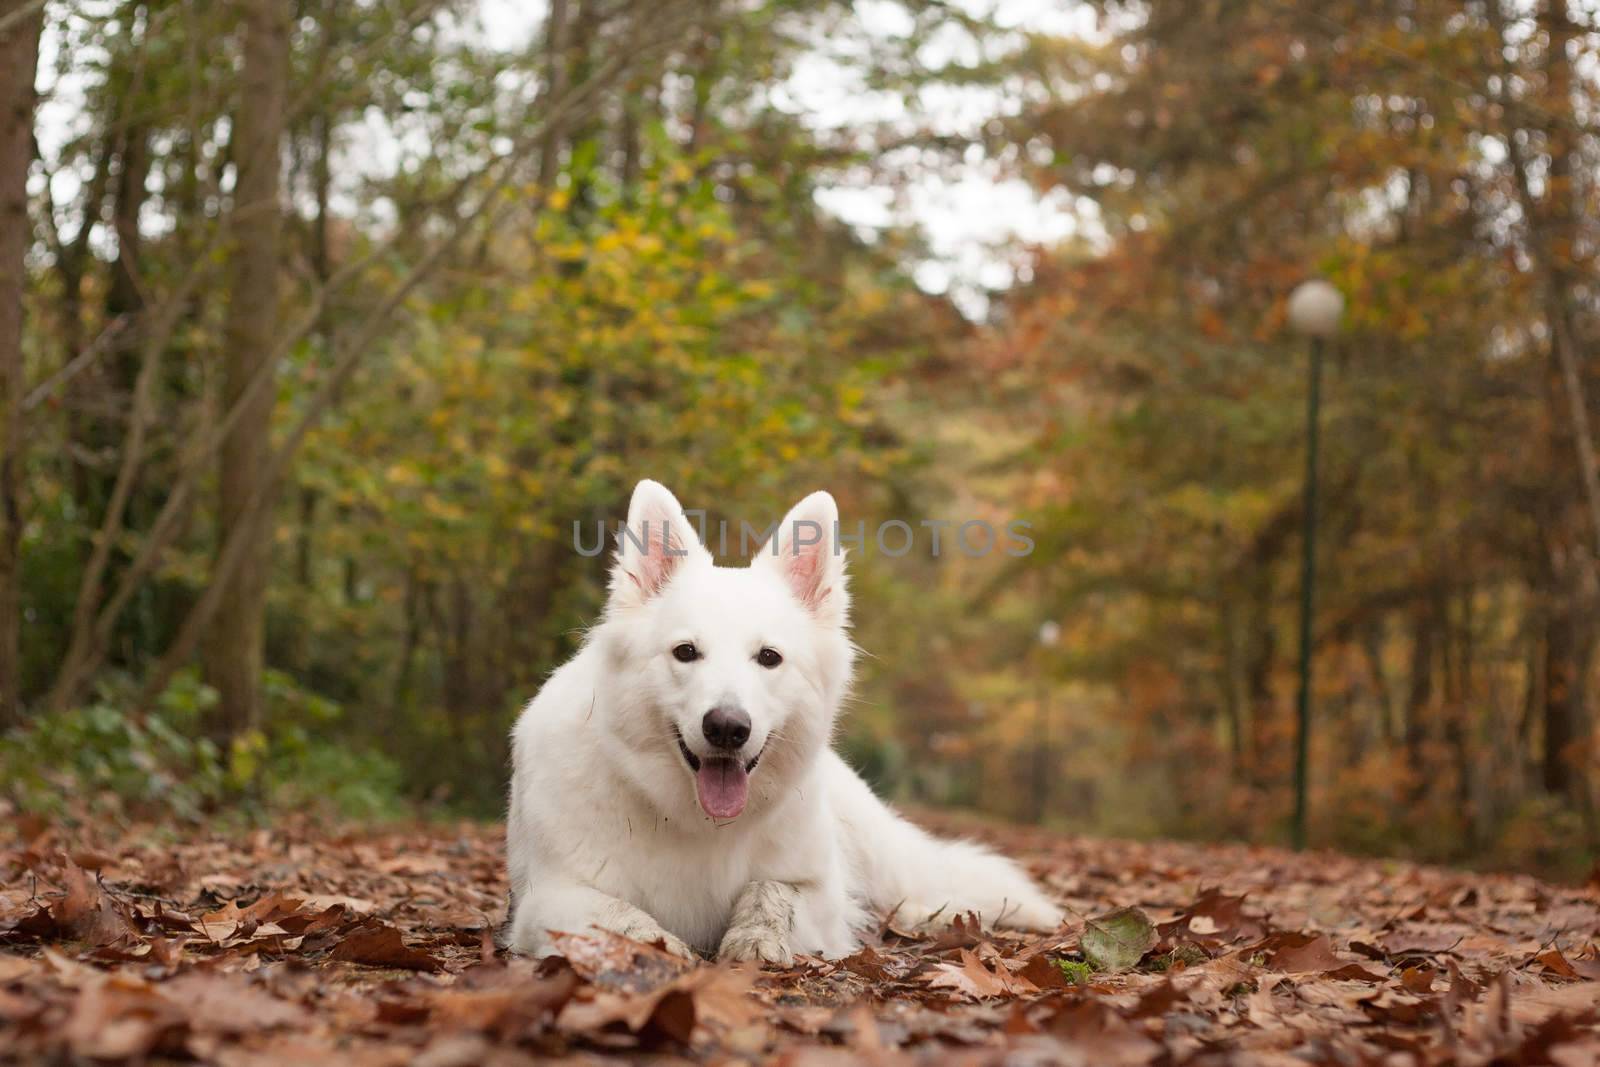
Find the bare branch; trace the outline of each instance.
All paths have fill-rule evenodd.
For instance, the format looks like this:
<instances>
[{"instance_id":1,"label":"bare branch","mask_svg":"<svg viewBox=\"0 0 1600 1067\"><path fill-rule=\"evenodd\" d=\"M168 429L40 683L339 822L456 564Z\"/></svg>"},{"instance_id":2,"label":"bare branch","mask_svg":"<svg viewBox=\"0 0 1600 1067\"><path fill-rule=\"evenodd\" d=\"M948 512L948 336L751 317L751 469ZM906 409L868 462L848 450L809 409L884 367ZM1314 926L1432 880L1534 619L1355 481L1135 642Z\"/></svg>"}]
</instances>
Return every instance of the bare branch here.
<instances>
[{"instance_id":1,"label":"bare branch","mask_svg":"<svg viewBox=\"0 0 1600 1067\"><path fill-rule=\"evenodd\" d=\"M20 25L34 15L42 11L46 6L47 0L32 0L32 2L23 4L0 19L0 34L4 34L10 31L15 25Z\"/></svg>"},{"instance_id":2,"label":"bare branch","mask_svg":"<svg viewBox=\"0 0 1600 1067\"><path fill-rule=\"evenodd\" d=\"M120 316L108 323L95 340L74 358L27 394L23 407L25 413L35 410L60 388L69 382L90 365L122 334L129 324L126 316Z\"/></svg>"}]
</instances>

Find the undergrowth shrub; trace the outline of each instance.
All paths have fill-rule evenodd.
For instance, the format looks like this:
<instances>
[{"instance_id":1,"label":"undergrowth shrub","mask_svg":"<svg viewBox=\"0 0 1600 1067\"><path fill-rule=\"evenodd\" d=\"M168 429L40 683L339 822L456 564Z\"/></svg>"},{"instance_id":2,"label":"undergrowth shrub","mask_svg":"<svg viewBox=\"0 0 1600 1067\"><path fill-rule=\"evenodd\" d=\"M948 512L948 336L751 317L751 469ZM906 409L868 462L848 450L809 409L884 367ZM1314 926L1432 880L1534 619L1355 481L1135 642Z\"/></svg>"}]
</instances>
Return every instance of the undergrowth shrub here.
<instances>
[{"instance_id":1,"label":"undergrowth shrub","mask_svg":"<svg viewBox=\"0 0 1600 1067\"><path fill-rule=\"evenodd\" d=\"M286 674L268 673L263 727L242 732L224 749L205 735L201 724L216 700L216 692L189 672L180 675L147 714L132 715L129 685L106 684L91 703L61 712L42 712L0 737L0 794L15 810L53 817L114 817L192 821L228 808L253 818L292 810L366 820L397 818L406 812L400 768L385 755L348 741L339 731L344 712L338 704L297 687Z\"/></svg>"}]
</instances>

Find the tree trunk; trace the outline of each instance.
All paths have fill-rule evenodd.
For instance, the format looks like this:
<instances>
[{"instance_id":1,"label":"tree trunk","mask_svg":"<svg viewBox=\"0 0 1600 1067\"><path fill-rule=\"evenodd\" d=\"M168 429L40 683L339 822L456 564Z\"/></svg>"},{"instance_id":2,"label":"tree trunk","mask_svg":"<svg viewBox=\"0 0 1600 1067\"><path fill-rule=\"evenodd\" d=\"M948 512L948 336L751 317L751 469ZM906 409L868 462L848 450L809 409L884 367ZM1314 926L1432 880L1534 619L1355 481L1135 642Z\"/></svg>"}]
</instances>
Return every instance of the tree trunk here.
<instances>
[{"instance_id":1,"label":"tree trunk","mask_svg":"<svg viewBox=\"0 0 1600 1067\"><path fill-rule=\"evenodd\" d=\"M1230 594L1224 594L1221 598L1220 626L1222 647L1222 675L1220 679L1230 761L1230 773L1236 781L1240 780L1245 766L1246 751L1244 731L1243 690L1238 610L1235 598Z\"/></svg>"},{"instance_id":2,"label":"tree trunk","mask_svg":"<svg viewBox=\"0 0 1600 1067\"><path fill-rule=\"evenodd\" d=\"M91 262L90 238L101 218L112 157L109 141L94 150L93 173L80 197L81 206L79 227L72 239L56 250L55 272L60 289L59 299L63 368L84 351L84 281ZM95 442L99 419L88 411L105 390L103 366L98 358L66 384L67 437L72 446L68 449L74 505L96 515L98 491L95 466L85 459L98 451ZM86 540L82 545L85 559L93 548Z\"/></svg>"},{"instance_id":3,"label":"tree trunk","mask_svg":"<svg viewBox=\"0 0 1600 1067\"><path fill-rule=\"evenodd\" d=\"M0 0L0 22L22 15L0 34L0 729L21 719L20 590L21 571L22 489L25 439L22 423L25 386L22 335L23 297L26 281L24 257L32 234L28 222L26 181L33 154L32 126L35 101L34 84L42 8L23 16L28 0Z\"/></svg>"},{"instance_id":4,"label":"tree trunk","mask_svg":"<svg viewBox=\"0 0 1600 1067\"><path fill-rule=\"evenodd\" d=\"M147 134L138 123L130 120L121 139L118 154L120 164L113 192L112 222L117 248L106 296L106 322L126 316L133 327L119 333L108 360L116 393L122 398L131 395L141 362L137 323L146 303L145 287L141 272L142 242L138 221L146 200L146 186L151 164L151 155ZM120 427L112 427L107 435L113 440L119 435Z\"/></svg>"},{"instance_id":5,"label":"tree trunk","mask_svg":"<svg viewBox=\"0 0 1600 1067\"><path fill-rule=\"evenodd\" d=\"M1377 732L1386 750L1392 750L1398 734L1396 707L1390 677L1383 660L1383 652L1388 636L1388 629L1383 618L1361 627L1360 643L1367 662L1376 698L1378 715Z\"/></svg>"},{"instance_id":6,"label":"tree trunk","mask_svg":"<svg viewBox=\"0 0 1600 1067\"><path fill-rule=\"evenodd\" d=\"M1505 140L1514 186L1522 213L1528 253L1542 284L1552 367L1550 395L1554 410L1565 410L1567 430L1577 461L1577 485L1552 484L1541 525L1559 539L1537 546L1548 557L1538 562L1534 587L1545 608L1542 780L1547 792L1581 801L1586 795L1586 774L1578 744L1585 717L1585 682L1594 600L1596 553L1600 553L1600 467L1590 427L1587 356L1579 350L1575 328L1574 249L1580 246L1582 212L1575 195L1572 123L1553 117L1570 115L1573 72L1568 46L1579 36L1564 4L1550 0L1538 8L1538 19L1550 36L1544 51L1544 107L1503 109L1508 121ZM1542 191L1536 190L1520 126L1537 122L1544 136L1546 160ZM1571 536L1564 513L1576 498L1587 503L1589 537ZM1491 25L1502 40L1506 39L1505 11L1496 3L1487 6ZM1585 543L1596 546L1591 553L1578 548Z\"/></svg>"},{"instance_id":7,"label":"tree trunk","mask_svg":"<svg viewBox=\"0 0 1600 1067\"><path fill-rule=\"evenodd\" d=\"M619 172L619 183L624 201L631 206L634 202L642 166L642 114L649 105L645 97L647 86L643 79L635 79L624 91L621 122L617 134L620 153Z\"/></svg>"},{"instance_id":8,"label":"tree trunk","mask_svg":"<svg viewBox=\"0 0 1600 1067\"><path fill-rule=\"evenodd\" d=\"M103 524L118 473L117 452L126 428L122 415L129 407L142 360L139 334L147 297L141 272L142 242L139 221L147 196L146 187L153 161L148 120L151 96L147 91L147 48L150 23L145 0L127 0L114 9L126 32L107 69L107 91L115 101L99 156L98 189L92 190L69 262L63 265L63 283L75 316L81 316L85 267L95 263L89 243L104 200L110 200L110 226L115 239L115 251L103 289L104 322L124 322L95 366L76 385L81 411L75 438L84 461L75 473L78 505L84 509L89 527ZM138 492L128 506L130 530L139 527ZM124 561L120 545L113 555L113 571ZM67 359L78 353L81 342L74 337Z\"/></svg>"},{"instance_id":9,"label":"tree trunk","mask_svg":"<svg viewBox=\"0 0 1600 1067\"><path fill-rule=\"evenodd\" d=\"M1545 645L1545 680L1541 776L1544 790L1553 796L1568 800L1581 800L1586 782L1583 769L1587 721L1585 694L1585 679L1591 657L1592 643L1587 634L1582 610L1573 597L1561 596L1550 606Z\"/></svg>"},{"instance_id":10,"label":"tree trunk","mask_svg":"<svg viewBox=\"0 0 1600 1067\"><path fill-rule=\"evenodd\" d=\"M570 58L567 53L569 33L569 0L551 0L545 26L546 68L546 84L540 102L546 104L561 99L567 91ZM538 165L538 182L548 191L559 171L563 136L562 122L549 122L543 134Z\"/></svg>"},{"instance_id":11,"label":"tree trunk","mask_svg":"<svg viewBox=\"0 0 1600 1067\"><path fill-rule=\"evenodd\" d=\"M112 192L111 220L116 239L116 254L111 266L105 304L105 322L124 321L106 354L106 378L110 387L102 393L119 411L128 412L137 406L135 395L146 358L142 337L148 305L139 219L145 205L152 155L148 131L137 118L128 118L118 148L119 167ZM96 471L91 522L101 524L112 501L118 469L115 459L126 428L119 418L96 419L94 451L113 460L109 465ZM160 652L150 609L152 602L147 593L131 617L132 626L125 636L124 664L135 669L145 656ZM160 488L135 481L126 500L124 524L129 533L143 530L160 504ZM120 544L112 550L107 576L112 582L129 561L128 553ZM157 381L149 398L152 422L160 422L160 385ZM135 87L144 80L136 76ZM141 5L128 6L135 12Z\"/></svg>"},{"instance_id":12,"label":"tree trunk","mask_svg":"<svg viewBox=\"0 0 1600 1067\"><path fill-rule=\"evenodd\" d=\"M237 240L231 272L223 385L225 410L238 405L256 371L271 357L278 307L278 267L282 222L279 188L288 63L288 35L291 6L286 0L243 0L244 32L242 86L232 150L237 172L232 226ZM259 723L264 646L265 590L270 558L270 508L251 509L250 503L266 475L273 402L272 390L257 390L220 452L218 550L237 531L243 543L242 559L230 592L218 607L204 653L206 677L219 693L215 732L228 738Z\"/></svg>"},{"instance_id":13,"label":"tree trunk","mask_svg":"<svg viewBox=\"0 0 1600 1067\"><path fill-rule=\"evenodd\" d=\"M1439 622L1431 600L1417 604L1413 618L1412 650L1406 706L1405 741L1408 764L1413 776L1413 798L1419 798L1427 792L1427 766L1426 745L1428 738L1428 712L1433 701L1435 665Z\"/></svg>"},{"instance_id":14,"label":"tree trunk","mask_svg":"<svg viewBox=\"0 0 1600 1067\"><path fill-rule=\"evenodd\" d=\"M423 603L426 597L422 581L415 567L407 567L403 608L404 624L401 648L391 702L392 710L396 713L411 706L412 684L415 660L421 634Z\"/></svg>"},{"instance_id":15,"label":"tree trunk","mask_svg":"<svg viewBox=\"0 0 1600 1067\"><path fill-rule=\"evenodd\" d=\"M1252 579L1250 613L1246 633L1245 679L1246 697L1250 718L1250 779L1257 788L1269 786L1281 778L1277 757L1279 751L1276 701L1272 686L1272 674L1276 653L1276 635L1271 618L1272 584L1267 568L1271 561L1260 560L1261 569Z\"/></svg>"},{"instance_id":16,"label":"tree trunk","mask_svg":"<svg viewBox=\"0 0 1600 1067\"><path fill-rule=\"evenodd\" d=\"M335 122L332 101L327 101L311 118L313 158L311 168L312 190L316 209L309 236L309 260L317 285L325 291L330 284L333 272L330 231L331 169L332 130ZM299 520L296 532L295 568L297 584L306 592L312 589L315 526L320 494L313 486L301 485L299 495ZM337 12L333 4L325 3L319 6L319 37L317 69L324 69L328 65L335 38ZM331 355L334 348L329 310L325 306L313 330L324 355ZM302 650L299 661L302 665L307 662Z\"/></svg>"},{"instance_id":17,"label":"tree trunk","mask_svg":"<svg viewBox=\"0 0 1600 1067\"><path fill-rule=\"evenodd\" d=\"M1470 695L1471 691L1472 599L1473 591L1470 586L1461 592L1459 624L1452 623L1449 602L1441 597L1438 610L1446 625L1446 639L1444 643L1443 670L1445 705L1443 719L1444 733L1455 767L1456 809L1462 823L1464 839L1469 848L1475 846L1477 839L1477 813L1474 808L1474 763L1472 756L1474 736ZM1464 566L1461 573L1468 573Z\"/></svg>"}]
</instances>

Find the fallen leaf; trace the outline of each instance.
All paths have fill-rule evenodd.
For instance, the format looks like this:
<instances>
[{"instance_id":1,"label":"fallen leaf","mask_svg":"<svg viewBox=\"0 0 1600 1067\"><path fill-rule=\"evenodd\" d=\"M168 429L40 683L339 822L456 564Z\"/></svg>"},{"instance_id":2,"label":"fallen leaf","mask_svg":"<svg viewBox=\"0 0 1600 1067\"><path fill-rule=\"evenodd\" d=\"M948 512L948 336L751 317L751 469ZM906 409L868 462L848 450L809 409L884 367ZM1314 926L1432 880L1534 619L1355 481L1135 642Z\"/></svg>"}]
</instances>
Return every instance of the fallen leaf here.
<instances>
[{"instance_id":1,"label":"fallen leaf","mask_svg":"<svg viewBox=\"0 0 1600 1067\"><path fill-rule=\"evenodd\" d=\"M960 963L938 963L927 983L930 988L949 989L974 999L1016 995L1028 992L1036 992L1037 988L1023 976L1011 974L1003 969L993 970L969 949L960 949Z\"/></svg>"},{"instance_id":2,"label":"fallen leaf","mask_svg":"<svg viewBox=\"0 0 1600 1067\"><path fill-rule=\"evenodd\" d=\"M1295 933L1280 933L1258 946L1255 951L1266 953L1266 966L1273 970L1291 973L1320 973L1338 969L1347 963L1336 955L1327 936Z\"/></svg>"},{"instance_id":3,"label":"fallen leaf","mask_svg":"<svg viewBox=\"0 0 1600 1067\"><path fill-rule=\"evenodd\" d=\"M156 993L148 984L118 975L89 984L77 996L61 1029L65 1045L77 1056L105 1060L146 1057L162 1049L176 1050L187 1025L186 1017L177 1005Z\"/></svg>"},{"instance_id":4,"label":"fallen leaf","mask_svg":"<svg viewBox=\"0 0 1600 1067\"><path fill-rule=\"evenodd\" d=\"M1046 1021L1044 1028L1047 1032L1068 1042L1082 1057L1078 1062L1109 1067L1134 1067L1154 1061L1164 1053L1162 1046L1128 1023L1102 1003L1090 999L1060 1006Z\"/></svg>"},{"instance_id":5,"label":"fallen leaf","mask_svg":"<svg viewBox=\"0 0 1600 1067\"><path fill-rule=\"evenodd\" d=\"M983 929L972 916L954 916L944 928L872 938L844 959L799 958L791 968L728 967L682 960L654 947L592 930L556 939L563 956L535 961L496 949L491 936L504 919L505 867L499 827L424 826L340 832L307 821L246 833L131 830L130 842L95 841L105 880L66 866L81 847L53 830L48 848L29 854L0 818L0 959L0 1061L26 1063L203 1061L228 1067L461 1066L548 1061L851 1063L1060 1063L1074 1065L1236 1063L1592 1064L1600 952L1590 943L1600 912L1583 892L1534 880L1336 856L1205 845L1095 840L985 826L989 844L1026 862L1071 913L1097 915L1107 900L1139 905L1161 940L1129 969L1074 984L1058 964L1103 933L1101 920L1043 934ZM127 932L101 945L76 937L106 908ZM415 875L379 869L394 856L417 857ZM209 871L241 872L225 890L202 875ZM1217 885L1185 906L1182 886Z\"/></svg>"},{"instance_id":6,"label":"fallen leaf","mask_svg":"<svg viewBox=\"0 0 1600 1067\"><path fill-rule=\"evenodd\" d=\"M636 991L655 989L693 967L691 963L657 946L635 941L607 931L595 931L588 934L555 933L551 937L562 957L583 977L598 984L615 988Z\"/></svg>"},{"instance_id":7,"label":"fallen leaf","mask_svg":"<svg viewBox=\"0 0 1600 1067\"><path fill-rule=\"evenodd\" d=\"M1157 942L1157 934L1150 920L1142 910L1132 907L1126 907L1088 920L1082 936L1082 950L1085 958L1096 971L1118 973L1132 969Z\"/></svg>"},{"instance_id":8,"label":"fallen leaf","mask_svg":"<svg viewBox=\"0 0 1600 1067\"><path fill-rule=\"evenodd\" d=\"M854 953L839 960L838 965L844 969L872 981L882 981L894 977L891 964L891 957L879 952L872 945L864 945Z\"/></svg>"},{"instance_id":9,"label":"fallen leaf","mask_svg":"<svg viewBox=\"0 0 1600 1067\"><path fill-rule=\"evenodd\" d=\"M235 1034L259 1030L303 1026L309 1022L309 1012L301 1005L276 997L242 976L198 971L189 971L155 987L161 995L178 1006L194 1029Z\"/></svg>"},{"instance_id":10,"label":"fallen leaf","mask_svg":"<svg viewBox=\"0 0 1600 1067\"><path fill-rule=\"evenodd\" d=\"M1057 963L1055 959L1043 953L1031 956L1022 968L1014 972L1017 976L1025 979L1040 990L1070 988L1075 984Z\"/></svg>"},{"instance_id":11,"label":"fallen leaf","mask_svg":"<svg viewBox=\"0 0 1600 1067\"><path fill-rule=\"evenodd\" d=\"M66 935L94 946L104 946L136 934L127 918L83 869L69 860L63 868L64 896L51 907L50 913Z\"/></svg>"},{"instance_id":12,"label":"fallen leaf","mask_svg":"<svg viewBox=\"0 0 1600 1067\"><path fill-rule=\"evenodd\" d=\"M1427 994L1431 992L1436 972L1433 968L1423 965L1405 968L1400 975L1401 983L1408 991L1419 994Z\"/></svg>"},{"instance_id":13,"label":"fallen leaf","mask_svg":"<svg viewBox=\"0 0 1600 1067\"><path fill-rule=\"evenodd\" d=\"M406 945L399 930L386 924L373 924L359 929L348 935L336 945L332 952L332 958L372 966L421 971L436 971L442 969L442 962L430 953Z\"/></svg>"}]
</instances>

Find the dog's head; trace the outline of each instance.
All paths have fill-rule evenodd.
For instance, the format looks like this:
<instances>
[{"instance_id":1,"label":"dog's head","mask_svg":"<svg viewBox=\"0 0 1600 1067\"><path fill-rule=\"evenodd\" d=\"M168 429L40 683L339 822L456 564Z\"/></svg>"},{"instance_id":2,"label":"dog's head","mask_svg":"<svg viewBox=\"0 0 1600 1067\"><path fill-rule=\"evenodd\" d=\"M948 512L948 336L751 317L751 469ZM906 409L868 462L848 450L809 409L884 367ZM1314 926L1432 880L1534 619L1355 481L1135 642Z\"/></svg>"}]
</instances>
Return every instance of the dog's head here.
<instances>
[{"instance_id":1,"label":"dog's head","mask_svg":"<svg viewBox=\"0 0 1600 1067\"><path fill-rule=\"evenodd\" d=\"M729 820L776 797L825 749L849 679L854 650L846 634L848 603L843 555L837 540L837 504L827 492L812 493L793 508L747 567L717 567L675 497L659 483L643 480L634 491L625 528L620 533L604 621L596 638L604 643L609 727L617 754L635 783L664 811L699 810L714 820Z\"/></svg>"}]
</instances>

